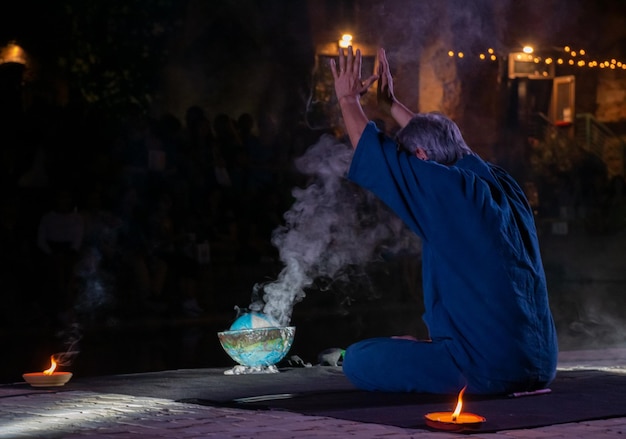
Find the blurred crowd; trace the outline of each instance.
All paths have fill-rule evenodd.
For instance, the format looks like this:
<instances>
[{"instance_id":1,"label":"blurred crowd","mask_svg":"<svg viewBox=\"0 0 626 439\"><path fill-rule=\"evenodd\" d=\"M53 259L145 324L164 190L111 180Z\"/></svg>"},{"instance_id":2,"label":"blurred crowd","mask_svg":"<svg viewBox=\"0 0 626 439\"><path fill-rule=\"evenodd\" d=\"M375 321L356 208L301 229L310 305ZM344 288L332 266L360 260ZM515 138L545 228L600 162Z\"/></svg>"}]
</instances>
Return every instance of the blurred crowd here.
<instances>
[{"instance_id":1,"label":"blurred crowd","mask_svg":"<svg viewBox=\"0 0 626 439\"><path fill-rule=\"evenodd\" d=\"M0 223L0 283L3 303L0 319L0 327L27 324L47 324L76 318L77 313L89 314L104 309L139 315L155 311L185 316L198 316L204 311L202 301L197 299L198 280L205 268L221 264L254 264L275 261L278 256L269 239L291 203L291 189L301 178L292 168L293 157L313 142L307 129L279 130L271 117L263 115L258 122L250 112L234 116L217 112L212 116L199 106L188 107L183 121L169 113L154 119L134 106L113 118L77 110L40 105L30 109L5 132L2 151Z\"/></svg>"},{"instance_id":2,"label":"blurred crowd","mask_svg":"<svg viewBox=\"0 0 626 439\"><path fill-rule=\"evenodd\" d=\"M318 140L320 133L300 125L285 130L269 115L209 113L199 106L189 106L182 120L169 113L155 118L132 106L114 117L78 109L34 105L17 119L1 121L0 176L0 286L1 290L0 327L55 324L104 313L134 317L153 314L196 317L206 312L206 292L200 283L210 269L278 262L277 250L271 243L271 235L293 202L291 189L306 182L293 167L293 160ZM607 177L606 166L586 153L565 170L554 166L564 161L542 159L527 191L539 218L584 221L589 230L602 234L626 228L626 186L623 176Z\"/></svg>"}]
</instances>

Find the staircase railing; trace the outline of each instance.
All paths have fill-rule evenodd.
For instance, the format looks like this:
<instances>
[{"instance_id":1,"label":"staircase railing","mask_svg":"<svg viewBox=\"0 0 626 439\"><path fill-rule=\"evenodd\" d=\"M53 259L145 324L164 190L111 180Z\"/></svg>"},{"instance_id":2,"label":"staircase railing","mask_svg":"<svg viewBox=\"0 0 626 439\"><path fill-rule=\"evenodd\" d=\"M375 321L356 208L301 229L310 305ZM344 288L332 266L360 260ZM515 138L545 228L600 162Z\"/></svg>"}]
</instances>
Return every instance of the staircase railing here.
<instances>
[{"instance_id":1,"label":"staircase railing","mask_svg":"<svg viewBox=\"0 0 626 439\"><path fill-rule=\"evenodd\" d=\"M621 160L623 164L622 175L626 174L626 164L623 159L626 155L626 143L608 127L604 124L596 119L592 114L586 113L581 113L576 115L575 135L577 142L589 151L603 158L605 144L609 142L618 142L621 156Z\"/></svg>"},{"instance_id":2,"label":"staircase railing","mask_svg":"<svg viewBox=\"0 0 626 439\"><path fill-rule=\"evenodd\" d=\"M548 117L548 116L541 112L537 112L532 114L528 128L528 137L539 139L545 139L555 133L555 127Z\"/></svg>"}]
</instances>

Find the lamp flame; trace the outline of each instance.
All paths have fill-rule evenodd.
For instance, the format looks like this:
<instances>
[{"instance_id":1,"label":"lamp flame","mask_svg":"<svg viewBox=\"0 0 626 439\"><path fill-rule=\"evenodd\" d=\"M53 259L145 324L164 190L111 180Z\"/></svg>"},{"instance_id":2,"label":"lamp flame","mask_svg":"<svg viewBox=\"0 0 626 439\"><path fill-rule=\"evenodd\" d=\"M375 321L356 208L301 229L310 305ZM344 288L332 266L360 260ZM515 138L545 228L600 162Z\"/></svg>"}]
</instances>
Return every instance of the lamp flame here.
<instances>
[{"instance_id":1,"label":"lamp flame","mask_svg":"<svg viewBox=\"0 0 626 439\"><path fill-rule=\"evenodd\" d=\"M46 375L52 375L54 372L57 366L57 362L55 360L53 356L51 356L51 367L43 371L43 374Z\"/></svg>"},{"instance_id":2,"label":"lamp flame","mask_svg":"<svg viewBox=\"0 0 626 439\"><path fill-rule=\"evenodd\" d=\"M457 404L455 409L452 415L452 421L456 423L457 419L461 412L463 404L463 402L462 398L467 386L464 386L459 393L457 400Z\"/></svg>"}]
</instances>

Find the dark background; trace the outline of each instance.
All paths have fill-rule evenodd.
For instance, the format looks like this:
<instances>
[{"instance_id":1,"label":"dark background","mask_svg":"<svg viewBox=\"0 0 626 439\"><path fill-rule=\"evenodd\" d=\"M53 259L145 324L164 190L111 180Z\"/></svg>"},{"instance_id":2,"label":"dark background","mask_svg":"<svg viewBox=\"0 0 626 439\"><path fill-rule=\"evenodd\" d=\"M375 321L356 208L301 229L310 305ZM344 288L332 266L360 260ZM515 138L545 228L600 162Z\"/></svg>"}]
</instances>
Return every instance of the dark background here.
<instances>
[{"instance_id":1,"label":"dark background","mask_svg":"<svg viewBox=\"0 0 626 439\"><path fill-rule=\"evenodd\" d=\"M224 367L232 364L217 342L216 332L225 329L235 316L234 306L247 307L255 284L275 279L283 267L270 236L294 202L292 190L310 181L294 167L294 161L324 134L341 135L341 122L331 114L318 114L312 98L324 83L317 82L319 41L333 41L342 25L357 27L361 40L373 45L390 45L401 85L413 83L409 54L437 36L438 23L428 15L442 12L427 2L406 2L403 15L392 2L310 1L93 0L31 1L4 4L0 20L0 46L14 40L27 52L28 64L0 64L0 128L2 211L2 297L0 333L4 353L0 379L19 380L22 372L46 369L49 355L71 347L79 351L69 369L84 375L134 372L185 367ZM567 235L553 232L559 205L542 206L537 218L551 290L551 297L563 348L599 347L624 343L624 211L611 209L616 223L593 223L606 212L570 221ZM317 281L293 312L298 331L292 352L313 363L324 348L341 347L363 337L404 333L422 334L418 256L405 254L367 267L368 287L361 289L325 279ZM491 42L502 52L532 39L544 46L571 44L614 58L625 59L624 1L601 1L445 2L459 44ZM53 206L54 194L69 187L77 210L96 222L98 269L79 276L82 301L60 306L45 259L35 244L39 220ZM244 112L252 115L260 142L267 150L261 171L267 171L271 182L247 192L225 193L209 175L212 169L208 143L196 152L187 109L198 106L214 132L218 114L235 121ZM460 69L465 81L462 107L471 115L498 103L485 118L500 121L503 134L493 142L483 140L486 130L467 116L460 125L472 140L525 177L527 167L509 147L510 128L506 114L513 107L503 73L497 67L486 70ZM149 172L146 153L154 139L183 149L168 156L168 173ZM157 219L167 221L175 252L164 255L151 251ZM594 113L596 78L583 73L581 109ZM210 243L211 263L200 263L189 249L192 244ZM38 162L47 181L23 183ZM597 173L592 165L581 184L587 188ZM159 295L150 289L160 275L165 276ZM191 297L200 309L185 309L183 304ZM605 192L590 195L603 202L608 198ZM553 168L548 175L556 180L561 171ZM79 261L86 261L89 253L81 252ZM499 80L501 96L493 94Z\"/></svg>"}]
</instances>

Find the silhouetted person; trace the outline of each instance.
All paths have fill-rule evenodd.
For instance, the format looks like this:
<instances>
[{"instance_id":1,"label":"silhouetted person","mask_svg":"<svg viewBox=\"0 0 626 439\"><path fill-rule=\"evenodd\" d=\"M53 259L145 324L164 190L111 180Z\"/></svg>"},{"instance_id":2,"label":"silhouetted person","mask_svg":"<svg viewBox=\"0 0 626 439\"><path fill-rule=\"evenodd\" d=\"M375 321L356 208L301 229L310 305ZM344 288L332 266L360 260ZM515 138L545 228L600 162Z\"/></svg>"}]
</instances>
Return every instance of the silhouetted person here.
<instances>
[{"instance_id":1,"label":"silhouetted person","mask_svg":"<svg viewBox=\"0 0 626 439\"><path fill-rule=\"evenodd\" d=\"M246 160L245 155L245 151L233 120L226 113L220 113L215 116L213 124L215 135L215 139L216 153L223 162L228 173L232 190L239 191L243 188L243 168Z\"/></svg>"},{"instance_id":2,"label":"silhouetted person","mask_svg":"<svg viewBox=\"0 0 626 439\"><path fill-rule=\"evenodd\" d=\"M13 191L1 193L0 202L0 278L2 305L0 313L0 327L9 326L16 323L27 324L25 318L32 318L38 314L33 312L35 304L30 300L33 288L38 288L33 280L33 275L36 271L29 242L31 241L24 226L22 211L19 198Z\"/></svg>"},{"instance_id":3,"label":"silhouetted person","mask_svg":"<svg viewBox=\"0 0 626 439\"><path fill-rule=\"evenodd\" d=\"M271 149L268 145L262 143L259 136L254 131L255 121L250 113L242 113L237 120L237 127L245 154L246 188L253 193L257 193L267 188L271 185L273 179L272 170L273 165L272 163L273 153Z\"/></svg>"},{"instance_id":4,"label":"silhouetted person","mask_svg":"<svg viewBox=\"0 0 626 439\"><path fill-rule=\"evenodd\" d=\"M84 229L83 219L78 212L72 192L65 188L56 188L53 197L53 204L50 210L43 214L39 223L37 239L37 246L44 256L45 275L48 281L45 285L48 291L44 292L49 298L48 300L52 310L59 312L70 311L74 303L76 293L75 274L74 270L78 259L78 255L82 245Z\"/></svg>"}]
</instances>

